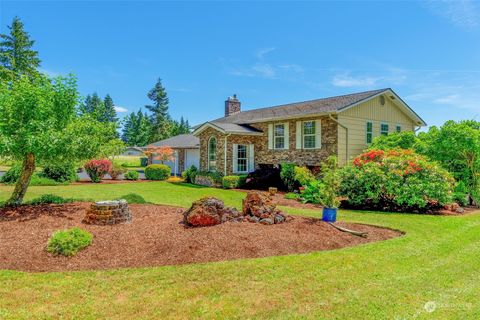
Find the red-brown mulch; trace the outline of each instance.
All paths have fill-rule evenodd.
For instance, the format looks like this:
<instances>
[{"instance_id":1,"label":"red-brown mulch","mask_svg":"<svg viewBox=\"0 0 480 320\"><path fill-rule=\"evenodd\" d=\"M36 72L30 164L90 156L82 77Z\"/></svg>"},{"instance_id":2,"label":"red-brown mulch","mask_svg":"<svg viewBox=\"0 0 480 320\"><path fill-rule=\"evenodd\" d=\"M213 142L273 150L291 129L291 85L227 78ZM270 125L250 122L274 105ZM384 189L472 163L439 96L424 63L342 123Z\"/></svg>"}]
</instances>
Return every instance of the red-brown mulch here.
<instances>
[{"instance_id":1,"label":"red-brown mulch","mask_svg":"<svg viewBox=\"0 0 480 320\"><path fill-rule=\"evenodd\" d=\"M337 224L358 231L369 232L367 239L342 232L317 219L296 216L291 222L274 225L265 225L246 222L228 222L217 226L198 228L186 228L181 222L183 209L157 205L130 205L133 217L133 223L110 226L85 225L81 222L89 203L72 203L63 205L51 205L23 206L16 209L0 209L0 269L10 269L26 271L50 271L83 270L170 265L292 254L334 249L393 238L402 235L399 231L359 224L343 223ZM73 227L78 226L91 232L94 236L93 244L72 257L54 256L45 250L49 238L54 231Z\"/></svg>"}]
</instances>

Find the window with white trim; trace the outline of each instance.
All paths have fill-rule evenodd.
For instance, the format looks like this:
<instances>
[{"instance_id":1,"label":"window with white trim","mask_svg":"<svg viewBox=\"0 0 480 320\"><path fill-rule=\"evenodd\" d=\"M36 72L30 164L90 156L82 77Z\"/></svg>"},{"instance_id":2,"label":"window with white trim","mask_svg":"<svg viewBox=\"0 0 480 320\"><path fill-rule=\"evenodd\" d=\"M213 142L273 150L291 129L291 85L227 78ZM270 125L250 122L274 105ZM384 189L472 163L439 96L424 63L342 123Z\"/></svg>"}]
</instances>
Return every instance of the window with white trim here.
<instances>
[{"instance_id":1,"label":"window with white trim","mask_svg":"<svg viewBox=\"0 0 480 320\"><path fill-rule=\"evenodd\" d=\"M312 149L316 148L316 122L314 121L304 121L303 124L303 148L306 149Z\"/></svg>"},{"instance_id":2,"label":"window with white trim","mask_svg":"<svg viewBox=\"0 0 480 320\"><path fill-rule=\"evenodd\" d=\"M273 131L274 139L274 149L285 149L285 124L283 123L279 124L274 124L274 133Z\"/></svg>"},{"instance_id":3,"label":"window with white trim","mask_svg":"<svg viewBox=\"0 0 480 320\"><path fill-rule=\"evenodd\" d=\"M247 149L248 151L247 145L243 145L239 144L237 147L237 172L241 173L243 172L247 172L248 170L248 154Z\"/></svg>"},{"instance_id":4,"label":"window with white trim","mask_svg":"<svg viewBox=\"0 0 480 320\"><path fill-rule=\"evenodd\" d=\"M389 131L389 125L385 123L382 123L380 127L380 135L384 135L384 136L388 135Z\"/></svg>"},{"instance_id":5,"label":"window with white trim","mask_svg":"<svg viewBox=\"0 0 480 320\"><path fill-rule=\"evenodd\" d=\"M402 125L397 124L396 127L396 132L399 133L402 131L401 126Z\"/></svg>"},{"instance_id":6,"label":"window with white trim","mask_svg":"<svg viewBox=\"0 0 480 320\"><path fill-rule=\"evenodd\" d=\"M208 171L215 171L217 170L216 165L217 156L216 147L217 146L215 137L211 137L208 142Z\"/></svg>"},{"instance_id":7,"label":"window with white trim","mask_svg":"<svg viewBox=\"0 0 480 320\"><path fill-rule=\"evenodd\" d=\"M366 123L366 142L367 144L371 144L373 140L373 122L369 121L367 122Z\"/></svg>"}]
</instances>

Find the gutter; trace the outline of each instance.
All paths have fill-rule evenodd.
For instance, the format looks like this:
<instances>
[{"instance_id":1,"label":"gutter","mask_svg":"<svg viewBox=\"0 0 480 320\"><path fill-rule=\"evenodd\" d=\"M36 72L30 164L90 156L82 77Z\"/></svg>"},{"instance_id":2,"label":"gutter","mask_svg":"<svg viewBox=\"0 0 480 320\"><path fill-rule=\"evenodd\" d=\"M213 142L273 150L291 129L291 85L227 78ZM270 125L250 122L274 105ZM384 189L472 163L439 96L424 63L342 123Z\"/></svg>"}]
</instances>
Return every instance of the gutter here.
<instances>
[{"instance_id":1,"label":"gutter","mask_svg":"<svg viewBox=\"0 0 480 320\"><path fill-rule=\"evenodd\" d=\"M227 174L227 138L232 134L230 133L226 135L224 139L224 176L228 175Z\"/></svg>"},{"instance_id":2,"label":"gutter","mask_svg":"<svg viewBox=\"0 0 480 320\"><path fill-rule=\"evenodd\" d=\"M347 163L349 158L348 145L349 147L349 131L348 127L347 127L341 123L336 119L331 115L333 114L328 114L329 118L335 122L340 126L345 129L346 135L346 147L345 145L346 156L345 163ZM338 134L337 137L338 139Z\"/></svg>"}]
</instances>

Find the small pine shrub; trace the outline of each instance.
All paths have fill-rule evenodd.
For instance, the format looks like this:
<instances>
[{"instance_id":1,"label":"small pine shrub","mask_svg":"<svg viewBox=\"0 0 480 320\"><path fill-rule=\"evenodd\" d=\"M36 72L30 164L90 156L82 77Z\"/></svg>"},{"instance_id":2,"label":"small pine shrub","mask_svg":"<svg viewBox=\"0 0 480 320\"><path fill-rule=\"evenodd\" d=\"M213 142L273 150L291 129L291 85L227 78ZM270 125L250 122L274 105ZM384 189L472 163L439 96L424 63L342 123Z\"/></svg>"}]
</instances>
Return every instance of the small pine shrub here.
<instances>
[{"instance_id":1,"label":"small pine shrub","mask_svg":"<svg viewBox=\"0 0 480 320\"><path fill-rule=\"evenodd\" d=\"M95 159L88 161L84 166L84 167L88 175L92 181L93 182L97 183L101 181L105 175L111 171L112 167L112 163L110 160L106 159Z\"/></svg>"},{"instance_id":2,"label":"small pine shrub","mask_svg":"<svg viewBox=\"0 0 480 320\"><path fill-rule=\"evenodd\" d=\"M135 193L129 193L119 198L118 200L122 199L126 200L129 204L147 204L148 202L141 196Z\"/></svg>"},{"instance_id":3,"label":"small pine shrub","mask_svg":"<svg viewBox=\"0 0 480 320\"><path fill-rule=\"evenodd\" d=\"M195 177L198 172L198 170L193 164L192 166L186 169L182 174L182 176L185 180L185 182L190 183L194 183L195 181Z\"/></svg>"},{"instance_id":4,"label":"small pine shrub","mask_svg":"<svg viewBox=\"0 0 480 320\"><path fill-rule=\"evenodd\" d=\"M78 179L75 166L72 164L48 164L44 166L40 176L54 180L54 181L63 183L66 182L72 182Z\"/></svg>"},{"instance_id":5,"label":"small pine shrub","mask_svg":"<svg viewBox=\"0 0 480 320\"><path fill-rule=\"evenodd\" d=\"M129 172L125 173L124 178L127 180L139 180L139 173L136 171L127 171Z\"/></svg>"},{"instance_id":6,"label":"small pine shrub","mask_svg":"<svg viewBox=\"0 0 480 320\"><path fill-rule=\"evenodd\" d=\"M145 171L145 175L146 179L151 180L166 180L170 177L171 169L169 166L162 164L151 164L146 167Z\"/></svg>"},{"instance_id":7,"label":"small pine shrub","mask_svg":"<svg viewBox=\"0 0 480 320\"><path fill-rule=\"evenodd\" d=\"M230 175L232 176L224 176L222 179L222 184L223 188L228 189L238 188L240 181L240 176L234 175Z\"/></svg>"},{"instance_id":8,"label":"small pine shrub","mask_svg":"<svg viewBox=\"0 0 480 320\"><path fill-rule=\"evenodd\" d=\"M66 230L60 231L55 232L50 238L47 245L47 251L56 255L73 256L80 250L85 248L91 244L94 236L90 233L77 227Z\"/></svg>"}]
</instances>

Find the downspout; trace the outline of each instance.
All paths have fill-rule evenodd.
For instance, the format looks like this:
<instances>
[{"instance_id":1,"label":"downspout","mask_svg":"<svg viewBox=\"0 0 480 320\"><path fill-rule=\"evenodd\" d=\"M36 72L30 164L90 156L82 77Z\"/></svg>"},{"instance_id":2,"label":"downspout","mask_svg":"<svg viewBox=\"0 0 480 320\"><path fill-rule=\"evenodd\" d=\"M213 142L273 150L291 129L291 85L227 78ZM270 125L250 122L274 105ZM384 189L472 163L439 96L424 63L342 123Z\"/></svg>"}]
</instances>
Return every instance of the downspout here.
<instances>
[{"instance_id":1,"label":"downspout","mask_svg":"<svg viewBox=\"0 0 480 320\"><path fill-rule=\"evenodd\" d=\"M349 134L348 127L347 127L341 123L336 119L331 115L333 114L328 114L330 119L337 123L340 126L345 129L346 135L346 147L345 145L346 156L345 163L347 163L349 158L348 145L349 147ZM338 135L337 136L338 138Z\"/></svg>"},{"instance_id":2,"label":"downspout","mask_svg":"<svg viewBox=\"0 0 480 320\"><path fill-rule=\"evenodd\" d=\"M224 176L228 175L227 174L227 138L232 134L230 133L226 135L224 139Z\"/></svg>"}]
</instances>

